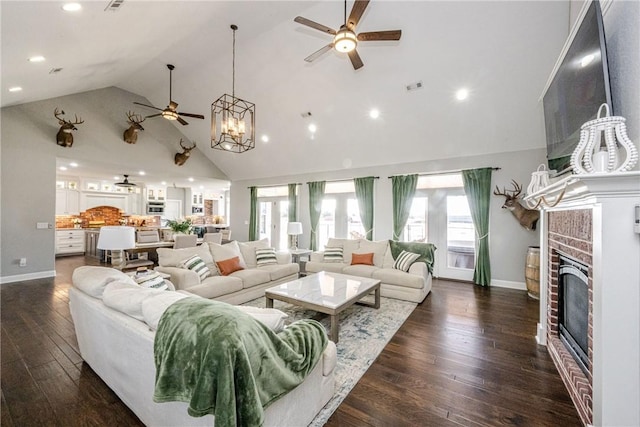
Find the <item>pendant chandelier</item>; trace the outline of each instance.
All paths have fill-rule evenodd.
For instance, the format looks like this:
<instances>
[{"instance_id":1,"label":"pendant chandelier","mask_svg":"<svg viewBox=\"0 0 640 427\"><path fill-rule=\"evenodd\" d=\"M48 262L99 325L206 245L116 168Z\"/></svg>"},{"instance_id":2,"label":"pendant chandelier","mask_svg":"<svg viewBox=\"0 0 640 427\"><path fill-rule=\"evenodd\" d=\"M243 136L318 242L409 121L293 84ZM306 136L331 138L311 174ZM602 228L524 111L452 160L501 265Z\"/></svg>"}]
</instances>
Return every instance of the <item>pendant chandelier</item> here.
<instances>
[{"instance_id":1,"label":"pendant chandelier","mask_svg":"<svg viewBox=\"0 0 640 427\"><path fill-rule=\"evenodd\" d=\"M236 25L230 25L233 32L232 86L232 95L224 94L211 105L211 147L217 149L237 153L242 153L255 148L255 104L235 97L235 33L238 28Z\"/></svg>"}]
</instances>

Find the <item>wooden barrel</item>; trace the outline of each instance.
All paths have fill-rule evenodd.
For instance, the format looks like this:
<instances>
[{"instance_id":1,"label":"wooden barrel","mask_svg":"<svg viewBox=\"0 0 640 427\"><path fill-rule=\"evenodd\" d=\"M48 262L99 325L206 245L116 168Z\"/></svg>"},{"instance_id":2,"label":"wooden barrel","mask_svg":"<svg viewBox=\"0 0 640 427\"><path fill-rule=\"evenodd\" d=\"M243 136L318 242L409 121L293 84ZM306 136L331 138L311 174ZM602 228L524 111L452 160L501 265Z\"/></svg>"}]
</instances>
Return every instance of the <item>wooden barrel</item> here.
<instances>
[{"instance_id":1,"label":"wooden barrel","mask_svg":"<svg viewBox=\"0 0 640 427\"><path fill-rule=\"evenodd\" d=\"M540 249L536 246L529 246L527 254L525 268L525 278L528 295L532 298L539 299L540 285Z\"/></svg>"}]
</instances>

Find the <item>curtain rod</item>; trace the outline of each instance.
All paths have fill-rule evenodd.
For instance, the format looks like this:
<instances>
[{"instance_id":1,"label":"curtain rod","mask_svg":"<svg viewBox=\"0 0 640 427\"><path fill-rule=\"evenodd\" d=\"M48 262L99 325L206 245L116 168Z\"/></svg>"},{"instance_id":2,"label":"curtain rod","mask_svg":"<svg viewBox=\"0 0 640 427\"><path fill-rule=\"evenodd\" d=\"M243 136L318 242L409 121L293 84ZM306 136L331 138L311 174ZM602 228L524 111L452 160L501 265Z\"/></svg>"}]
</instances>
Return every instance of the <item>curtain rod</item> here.
<instances>
[{"instance_id":1,"label":"curtain rod","mask_svg":"<svg viewBox=\"0 0 640 427\"><path fill-rule=\"evenodd\" d=\"M255 187L258 188L266 188L277 187L288 186L289 184L302 185L304 185L301 183L288 183L284 184L276 184L264 185L248 186L247 188Z\"/></svg>"},{"instance_id":2,"label":"curtain rod","mask_svg":"<svg viewBox=\"0 0 640 427\"><path fill-rule=\"evenodd\" d=\"M344 182L352 180L356 178L346 178L344 179L325 180L323 181L327 183L336 182ZM374 179L378 179L381 177L377 176L373 176ZM307 184L311 183L308 180Z\"/></svg>"},{"instance_id":3,"label":"curtain rod","mask_svg":"<svg viewBox=\"0 0 640 427\"><path fill-rule=\"evenodd\" d=\"M458 169L456 170L451 170L443 171L431 172L419 173L418 176L442 175L449 174L458 173L462 172L462 169ZM388 176L388 180L396 176L401 176L412 175L410 174L400 174L396 175ZM492 170L501 170L501 168L499 167L491 167Z\"/></svg>"}]
</instances>

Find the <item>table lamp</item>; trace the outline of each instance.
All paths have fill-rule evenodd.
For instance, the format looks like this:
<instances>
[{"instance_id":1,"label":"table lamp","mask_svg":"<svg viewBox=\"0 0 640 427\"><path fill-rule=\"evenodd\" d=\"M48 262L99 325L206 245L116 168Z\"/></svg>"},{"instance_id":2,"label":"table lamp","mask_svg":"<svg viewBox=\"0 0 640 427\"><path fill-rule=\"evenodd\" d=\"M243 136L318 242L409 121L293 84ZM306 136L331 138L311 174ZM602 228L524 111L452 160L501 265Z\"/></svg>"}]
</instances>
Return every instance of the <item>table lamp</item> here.
<instances>
[{"instance_id":1,"label":"table lamp","mask_svg":"<svg viewBox=\"0 0 640 427\"><path fill-rule=\"evenodd\" d=\"M111 264L117 268L122 269L126 264L126 257L123 251L135 247L135 228L127 226L103 226L100 230L97 246L98 249L107 250L111 251Z\"/></svg>"},{"instance_id":2,"label":"table lamp","mask_svg":"<svg viewBox=\"0 0 640 427\"><path fill-rule=\"evenodd\" d=\"M289 222L287 228L287 234L291 236L292 246L292 250L297 250L298 239L298 235L299 235L303 234L302 223L300 222Z\"/></svg>"}]
</instances>

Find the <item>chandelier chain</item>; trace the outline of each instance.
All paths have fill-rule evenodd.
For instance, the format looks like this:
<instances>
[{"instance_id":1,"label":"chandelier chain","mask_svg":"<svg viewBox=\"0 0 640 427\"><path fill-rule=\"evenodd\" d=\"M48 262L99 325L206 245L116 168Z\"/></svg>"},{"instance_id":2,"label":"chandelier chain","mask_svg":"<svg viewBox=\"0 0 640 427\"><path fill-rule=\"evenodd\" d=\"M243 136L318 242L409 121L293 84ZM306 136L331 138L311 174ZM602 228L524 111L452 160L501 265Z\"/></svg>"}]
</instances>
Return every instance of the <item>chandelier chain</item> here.
<instances>
[{"instance_id":1,"label":"chandelier chain","mask_svg":"<svg viewBox=\"0 0 640 427\"><path fill-rule=\"evenodd\" d=\"M233 51L232 56L232 97L236 98L235 97L235 44L236 40L235 33L236 35L236 30L237 29L233 28L233 43L232 47Z\"/></svg>"}]
</instances>

